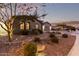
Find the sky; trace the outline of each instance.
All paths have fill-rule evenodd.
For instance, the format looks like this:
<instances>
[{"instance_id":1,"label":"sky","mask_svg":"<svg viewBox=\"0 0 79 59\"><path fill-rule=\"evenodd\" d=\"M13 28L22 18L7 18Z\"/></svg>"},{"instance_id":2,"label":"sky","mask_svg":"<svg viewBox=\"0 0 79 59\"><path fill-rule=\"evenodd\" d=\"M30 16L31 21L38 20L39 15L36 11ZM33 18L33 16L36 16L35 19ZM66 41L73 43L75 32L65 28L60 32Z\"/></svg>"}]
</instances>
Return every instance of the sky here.
<instances>
[{"instance_id":1,"label":"sky","mask_svg":"<svg viewBox=\"0 0 79 59\"><path fill-rule=\"evenodd\" d=\"M79 3L36 3L32 4L39 7L38 9L38 13L40 14L44 14L45 12L47 15L44 19L43 17L43 21L47 21L53 23L67 21L78 21L79 19ZM20 12L20 9L17 9L17 13ZM38 6L42 6L40 5L45 5L47 6L40 7ZM9 9L8 12L9 13L11 14ZM21 4L20 2L18 5ZM28 5L30 5L29 2ZM3 10L6 12L4 9ZM26 4L27 4L27 3L26 2ZM14 7L14 4L13 5ZM24 6L24 8L25 8L25 7ZM26 6L26 8L27 8L27 7ZM24 11L24 13L25 13L25 12Z\"/></svg>"},{"instance_id":2,"label":"sky","mask_svg":"<svg viewBox=\"0 0 79 59\"><path fill-rule=\"evenodd\" d=\"M69 21L78 21L79 19L79 4L77 3L68 3L70 4L66 3L51 3L47 4L44 4L47 6L43 7L43 10L47 11L45 13L49 14L44 18L44 21L48 21L52 23L58 22Z\"/></svg>"}]
</instances>

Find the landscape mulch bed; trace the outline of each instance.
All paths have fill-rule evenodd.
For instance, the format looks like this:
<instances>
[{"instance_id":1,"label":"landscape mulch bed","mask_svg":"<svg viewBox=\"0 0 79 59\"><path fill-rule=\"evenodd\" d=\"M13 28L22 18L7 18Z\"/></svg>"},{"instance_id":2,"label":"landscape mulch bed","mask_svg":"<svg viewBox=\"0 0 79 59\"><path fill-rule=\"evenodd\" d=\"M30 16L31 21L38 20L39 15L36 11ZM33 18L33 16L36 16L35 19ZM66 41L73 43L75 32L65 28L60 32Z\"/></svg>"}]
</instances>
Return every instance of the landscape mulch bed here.
<instances>
[{"instance_id":1,"label":"landscape mulch bed","mask_svg":"<svg viewBox=\"0 0 79 59\"><path fill-rule=\"evenodd\" d=\"M44 51L46 55L46 56L66 56L69 52L74 44L74 45L76 38L75 36L71 36L70 34L68 38L61 38L59 39L59 43L58 44L50 42L50 43L47 43L46 40L43 41L45 42L46 48ZM22 41L26 42L26 43L29 42L29 37L28 38L26 36L23 36L22 37L21 36L20 37L18 36L18 38L20 38L21 40L15 40L13 41L14 43L11 44L11 45L8 45L6 43L3 43L3 41L6 42L3 40L3 41L0 41L0 55L4 55L4 56L7 55L10 56L10 55L15 55L15 52L14 53L13 52L11 52L12 49L15 49L15 50L17 49L20 48L21 44L22 44ZM48 37L48 35L45 38L43 38L44 36L42 35L41 38L43 38L44 39ZM21 38L23 38L23 40ZM31 40L32 38L30 38ZM43 36L43 37L42 37ZM18 43L17 43L18 42Z\"/></svg>"},{"instance_id":2,"label":"landscape mulch bed","mask_svg":"<svg viewBox=\"0 0 79 59\"><path fill-rule=\"evenodd\" d=\"M69 52L73 46L75 42L76 38L75 36L70 36L67 38L60 38L59 43L58 44L50 42L52 43L50 44L46 44L46 50L44 52L49 56L64 56L68 55Z\"/></svg>"}]
</instances>

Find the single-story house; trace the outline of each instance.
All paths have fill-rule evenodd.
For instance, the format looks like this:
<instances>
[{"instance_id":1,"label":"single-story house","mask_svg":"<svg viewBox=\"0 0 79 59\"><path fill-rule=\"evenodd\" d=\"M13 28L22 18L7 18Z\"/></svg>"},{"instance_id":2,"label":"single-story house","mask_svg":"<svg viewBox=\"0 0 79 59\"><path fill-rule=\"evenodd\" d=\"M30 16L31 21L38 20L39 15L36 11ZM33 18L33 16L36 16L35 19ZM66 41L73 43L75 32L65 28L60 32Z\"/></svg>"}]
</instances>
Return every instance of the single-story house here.
<instances>
[{"instance_id":1,"label":"single-story house","mask_svg":"<svg viewBox=\"0 0 79 59\"><path fill-rule=\"evenodd\" d=\"M39 21L37 17L33 15L28 15L30 16L26 15L17 15L19 16L15 16L11 17L14 19L13 26L13 30L14 28L13 33L15 34L19 33L18 34L22 31L20 30L25 30L23 31L28 30L38 29L44 32L49 32L51 30L51 26L50 28L51 24L50 23L41 21L40 19Z\"/></svg>"},{"instance_id":2,"label":"single-story house","mask_svg":"<svg viewBox=\"0 0 79 59\"><path fill-rule=\"evenodd\" d=\"M13 29L14 29L13 33L20 33L21 30L30 30L37 29L42 30L42 21L38 20L36 17L36 16L29 15L31 16L24 15L21 15L17 16L13 16L14 20L13 25Z\"/></svg>"}]
</instances>

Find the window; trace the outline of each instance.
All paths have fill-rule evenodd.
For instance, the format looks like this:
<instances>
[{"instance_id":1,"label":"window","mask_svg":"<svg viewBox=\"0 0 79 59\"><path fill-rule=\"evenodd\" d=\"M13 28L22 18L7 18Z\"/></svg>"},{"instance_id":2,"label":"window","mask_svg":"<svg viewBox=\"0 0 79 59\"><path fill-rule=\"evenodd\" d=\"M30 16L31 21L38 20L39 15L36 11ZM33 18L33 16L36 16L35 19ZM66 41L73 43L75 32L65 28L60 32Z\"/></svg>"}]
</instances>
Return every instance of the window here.
<instances>
[{"instance_id":1,"label":"window","mask_svg":"<svg viewBox=\"0 0 79 59\"><path fill-rule=\"evenodd\" d=\"M43 31L45 31L45 25L43 25Z\"/></svg>"},{"instance_id":2,"label":"window","mask_svg":"<svg viewBox=\"0 0 79 59\"><path fill-rule=\"evenodd\" d=\"M26 29L29 30L30 28L30 23L26 23Z\"/></svg>"},{"instance_id":3,"label":"window","mask_svg":"<svg viewBox=\"0 0 79 59\"><path fill-rule=\"evenodd\" d=\"M24 22L21 22L20 27L20 29L24 30Z\"/></svg>"},{"instance_id":4,"label":"window","mask_svg":"<svg viewBox=\"0 0 79 59\"><path fill-rule=\"evenodd\" d=\"M36 24L36 29L38 29L38 24Z\"/></svg>"}]
</instances>

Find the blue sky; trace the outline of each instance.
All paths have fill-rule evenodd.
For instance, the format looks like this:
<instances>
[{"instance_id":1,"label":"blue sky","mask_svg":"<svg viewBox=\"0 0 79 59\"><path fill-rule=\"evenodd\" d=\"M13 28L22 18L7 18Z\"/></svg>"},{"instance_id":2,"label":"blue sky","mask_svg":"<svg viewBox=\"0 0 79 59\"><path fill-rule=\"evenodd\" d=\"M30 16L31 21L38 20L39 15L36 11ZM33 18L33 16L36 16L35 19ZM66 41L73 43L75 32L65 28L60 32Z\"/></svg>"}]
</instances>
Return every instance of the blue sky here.
<instances>
[{"instance_id":1,"label":"blue sky","mask_svg":"<svg viewBox=\"0 0 79 59\"><path fill-rule=\"evenodd\" d=\"M41 3L39 4L39 3L35 3L33 4L34 6L38 6L39 8L38 9L39 14L47 13L48 15L43 19L44 21L48 21L52 23L55 23L55 22L63 22L63 21L78 21L79 20L79 3L45 3L46 6L45 7L39 7L39 6L43 5L43 3ZM17 9L17 13L21 11ZM29 6L29 3L28 3L28 6ZM8 13L10 10L8 10ZM27 3L26 3L27 4ZM14 4L13 4L14 5ZM31 5L32 5L32 4Z\"/></svg>"},{"instance_id":2,"label":"blue sky","mask_svg":"<svg viewBox=\"0 0 79 59\"><path fill-rule=\"evenodd\" d=\"M74 4L70 3L71 4L65 3L50 3L45 5L47 6L42 8L47 12L45 13L49 14L43 19L46 21L53 22L57 22L70 21L78 21L79 19L79 4L75 3L76 4L72 3Z\"/></svg>"}]
</instances>

